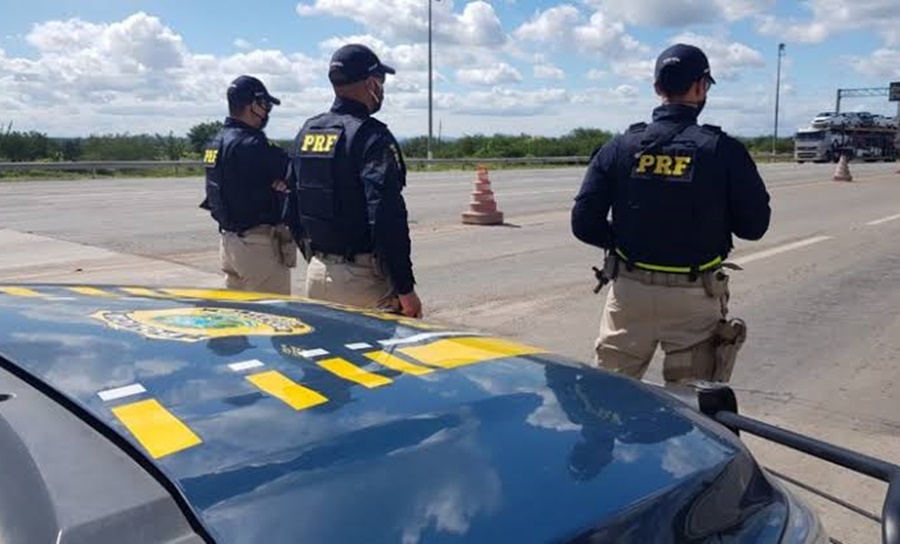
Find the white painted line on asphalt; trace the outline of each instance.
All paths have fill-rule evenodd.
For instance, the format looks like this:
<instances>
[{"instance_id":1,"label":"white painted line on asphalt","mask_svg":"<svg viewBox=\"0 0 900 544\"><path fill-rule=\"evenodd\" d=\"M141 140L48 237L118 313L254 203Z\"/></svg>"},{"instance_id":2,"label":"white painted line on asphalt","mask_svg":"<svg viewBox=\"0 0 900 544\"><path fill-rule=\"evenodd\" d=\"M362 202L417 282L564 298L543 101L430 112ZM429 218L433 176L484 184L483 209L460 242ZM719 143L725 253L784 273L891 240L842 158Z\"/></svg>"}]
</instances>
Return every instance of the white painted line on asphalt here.
<instances>
[{"instance_id":1,"label":"white painted line on asphalt","mask_svg":"<svg viewBox=\"0 0 900 544\"><path fill-rule=\"evenodd\" d=\"M255 359L246 361L234 363L228 365L231 370L235 372L238 372L251 369L260 367L265 365L260 361Z\"/></svg>"},{"instance_id":2,"label":"white painted line on asphalt","mask_svg":"<svg viewBox=\"0 0 900 544\"><path fill-rule=\"evenodd\" d=\"M900 214L897 214L890 216L879 219L865 223L869 226L874 226L878 225L899 219L900 219Z\"/></svg>"},{"instance_id":3,"label":"white painted line on asphalt","mask_svg":"<svg viewBox=\"0 0 900 544\"><path fill-rule=\"evenodd\" d=\"M728 260L739 265L743 265L755 261L763 259L794 250L832 239L830 236L816 236L779 246L733 259Z\"/></svg>"},{"instance_id":4,"label":"white painted line on asphalt","mask_svg":"<svg viewBox=\"0 0 900 544\"><path fill-rule=\"evenodd\" d=\"M354 343L348 344L347 343L345 347L351 350L359 350L371 348L373 347L372 345L364 342L360 342L358 343Z\"/></svg>"},{"instance_id":5,"label":"white painted line on asphalt","mask_svg":"<svg viewBox=\"0 0 900 544\"><path fill-rule=\"evenodd\" d=\"M103 401L110 401L146 392L146 389L140 384L132 384L130 385L99 392L98 395Z\"/></svg>"}]
</instances>

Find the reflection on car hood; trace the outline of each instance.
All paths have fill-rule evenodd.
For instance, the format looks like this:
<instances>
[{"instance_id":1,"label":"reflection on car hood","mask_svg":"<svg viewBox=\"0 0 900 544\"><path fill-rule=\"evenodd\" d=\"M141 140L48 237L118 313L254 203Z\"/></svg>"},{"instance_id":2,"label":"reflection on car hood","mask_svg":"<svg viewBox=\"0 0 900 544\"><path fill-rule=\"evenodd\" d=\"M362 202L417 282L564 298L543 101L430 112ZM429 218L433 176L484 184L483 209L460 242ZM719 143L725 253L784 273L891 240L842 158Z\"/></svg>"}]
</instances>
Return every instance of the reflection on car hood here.
<instances>
[{"instance_id":1,"label":"reflection on car hood","mask_svg":"<svg viewBox=\"0 0 900 544\"><path fill-rule=\"evenodd\" d=\"M728 533L740 542L778 539L785 506L737 439L670 397L640 383L575 364L531 346L380 314L297 299L269 299L260 295L198 290L33 285L0 287L0 355L74 401L145 452L179 488L218 542L353 542L552 541L583 537L597 541L670 542Z\"/></svg>"}]
</instances>

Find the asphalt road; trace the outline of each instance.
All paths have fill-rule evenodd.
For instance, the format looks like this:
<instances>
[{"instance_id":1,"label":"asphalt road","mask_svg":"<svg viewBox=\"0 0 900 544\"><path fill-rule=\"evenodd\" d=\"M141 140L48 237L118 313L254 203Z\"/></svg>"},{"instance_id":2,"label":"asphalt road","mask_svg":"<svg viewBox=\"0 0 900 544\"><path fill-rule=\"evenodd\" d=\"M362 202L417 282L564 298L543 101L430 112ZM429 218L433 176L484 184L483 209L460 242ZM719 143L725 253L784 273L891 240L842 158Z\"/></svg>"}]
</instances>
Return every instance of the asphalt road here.
<instances>
[{"instance_id":1,"label":"asphalt road","mask_svg":"<svg viewBox=\"0 0 900 544\"><path fill-rule=\"evenodd\" d=\"M761 164L760 169L772 195L773 226L761 242L739 243L731 257L745 268L732 274L732 314L748 321L750 334L732 380L744 412L900 463L900 307L900 175L895 164L852 164L853 183L831 181L834 165ZM418 288L431 319L460 323L531 342L583 360L590 360L604 294L593 295L591 265L599 263L599 252L580 244L570 235L568 211L585 169L492 170L490 176L506 225L491 227L463 226L458 218L468 203L474 172L412 174L406 197L411 216ZM122 254L148 257L140 263L182 264L165 281L216 283L217 235L206 212L197 208L203 190L200 178L18 182L0 184L0 233L32 233L35 237L0 245L0 280L80 281L74 266L89 274L96 259ZM749 442L767 465L837 494L879 514L885 486L750 438ZM828 530L843 542L878 542L878 525L814 499L815 505L823 508ZM29 249L37 239L73 253L64 260L29 261ZM106 269L104 277L137 284L142 270L123 265ZM661 381L657 363L647 379ZM295 286L302 285L302 273L296 274Z\"/></svg>"}]
</instances>

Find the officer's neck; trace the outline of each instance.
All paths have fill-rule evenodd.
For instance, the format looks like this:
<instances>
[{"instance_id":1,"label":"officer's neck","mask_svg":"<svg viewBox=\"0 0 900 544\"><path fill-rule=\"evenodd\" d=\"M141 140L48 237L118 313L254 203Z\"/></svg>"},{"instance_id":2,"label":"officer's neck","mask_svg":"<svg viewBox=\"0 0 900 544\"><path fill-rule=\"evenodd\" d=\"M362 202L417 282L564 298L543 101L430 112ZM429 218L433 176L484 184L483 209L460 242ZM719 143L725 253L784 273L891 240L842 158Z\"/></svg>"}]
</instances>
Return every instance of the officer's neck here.
<instances>
[{"instance_id":1,"label":"officer's neck","mask_svg":"<svg viewBox=\"0 0 900 544\"><path fill-rule=\"evenodd\" d=\"M240 114L236 116L232 116L232 119L239 121L244 124L254 128L258 129L260 125L260 120L253 113L247 110Z\"/></svg>"},{"instance_id":2,"label":"officer's neck","mask_svg":"<svg viewBox=\"0 0 900 544\"><path fill-rule=\"evenodd\" d=\"M335 107L343 109L350 109L355 111L359 114L371 115L372 109L369 102L365 97L348 93L344 94L336 94Z\"/></svg>"},{"instance_id":3,"label":"officer's neck","mask_svg":"<svg viewBox=\"0 0 900 544\"><path fill-rule=\"evenodd\" d=\"M674 99L666 98L662 100L662 105L680 105L689 106L695 108L699 108L699 102L692 101L683 99Z\"/></svg>"}]
</instances>

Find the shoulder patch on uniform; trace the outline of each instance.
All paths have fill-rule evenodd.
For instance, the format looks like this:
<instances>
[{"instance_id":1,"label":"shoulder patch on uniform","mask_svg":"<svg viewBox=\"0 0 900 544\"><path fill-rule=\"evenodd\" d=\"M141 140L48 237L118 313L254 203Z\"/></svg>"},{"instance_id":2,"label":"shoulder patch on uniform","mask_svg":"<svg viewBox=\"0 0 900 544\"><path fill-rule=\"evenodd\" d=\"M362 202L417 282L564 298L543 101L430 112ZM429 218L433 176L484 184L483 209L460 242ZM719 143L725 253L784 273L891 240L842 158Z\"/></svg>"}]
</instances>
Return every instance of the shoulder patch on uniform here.
<instances>
[{"instance_id":1,"label":"shoulder patch on uniform","mask_svg":"<svg viewBox=\"0 0 900 544\"><path fill-rule=\"evenodd\" d=\"M724 132L723 131L720 126L713 125L709 124L704 124L700 127L706 130L715 134L721 134Z\"/></svg>"},{"instance_id":2,"label":"shoulder patch on uniform","mask_svg":"<svg viewBox=\"0 0 900 544\"><path fill-rule=\"evenodd\" d=\"M208 167L212 167L216 164L219 150L218 148L208 148L204 150L203 162L204 166Z\"/></svg>"},{"instance_id":3,"label":"shoulder patch on uniform","mask_svg":"<svg viewBox=\"0 0 900 544\"><path fill-rule=\"evenodd\" d=\"M647 123L643 122L639 122L633 124L628 127L627 131L630 132L635 132L643 130L648 126Z\"/></svg>"},{"instance_id":4,"label":"shoulder patch on uniform","mask_svg":"<svg viewBox=\"0 0 900 544\"><path fill-rule=\"evenodd\" d=\"M299 137L299 147L297 155L301 157L328 158L333 158L336 152L337 144L343 133L343 129L333 128L320 129L314 128L310 128L302 132Z\"/></svg>"}]
</instances>

